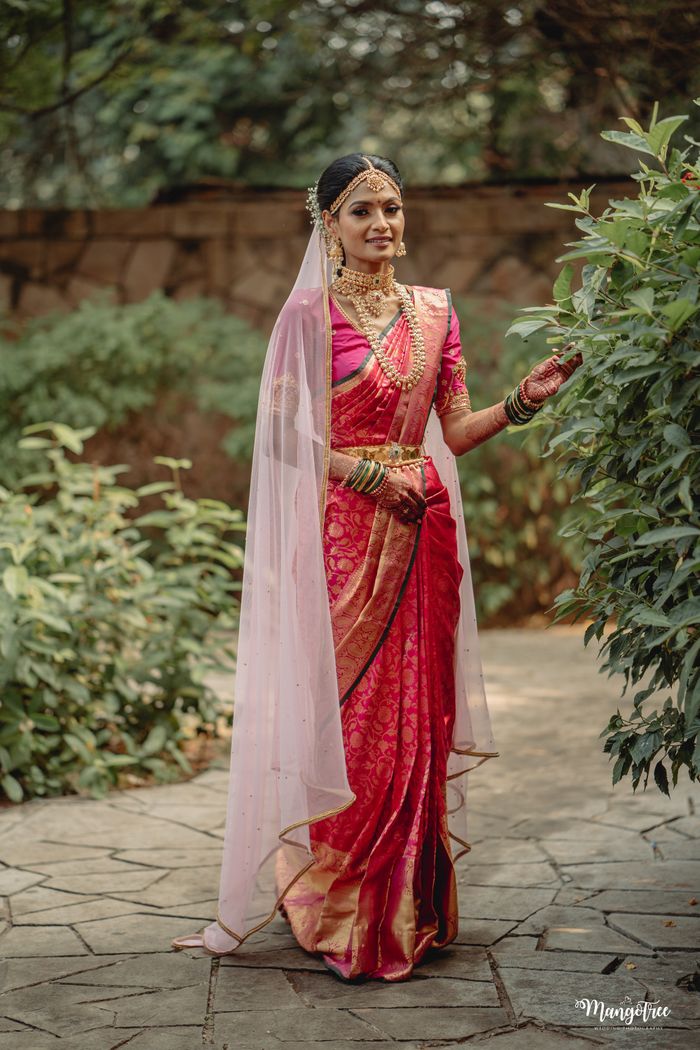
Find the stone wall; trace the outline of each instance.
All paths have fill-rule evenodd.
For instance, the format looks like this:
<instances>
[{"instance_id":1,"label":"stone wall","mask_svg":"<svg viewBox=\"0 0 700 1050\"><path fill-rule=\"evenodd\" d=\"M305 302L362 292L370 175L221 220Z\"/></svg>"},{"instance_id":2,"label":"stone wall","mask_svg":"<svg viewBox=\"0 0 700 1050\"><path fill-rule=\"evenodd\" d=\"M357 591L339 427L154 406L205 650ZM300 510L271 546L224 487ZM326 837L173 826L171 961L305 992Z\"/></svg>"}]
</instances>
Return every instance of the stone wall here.
<instances>
[{"instance_id":1,"label":"stone wall","mask_svg":"<svg viewBox=\"0 0 700 1050\"><path fill-rule=\"evenodd\" d=\"M203 295L219 297L230 310L268 332L290 288L308 238L309 226L303 192L286 190L266 191L230 191L220 200L190 200L138 209L0 211L0 309L19 319L71 308L106 287L115 301L134 303L160 287L177 299ZM450 189L409 191L406 206L408 256L397 262L397 276L405 282L450 287L455 295L465 295L479 300L506 299L517 305L536 305L548 301L564 242L577 236L572 213L544 207L545 201L567 201L567 191L579 192L580 184L542 184L476 185ZM607 198L628 193L631 183L600 181L593 197L593 210L602 209Z\"/></svg>"}]
</instances>

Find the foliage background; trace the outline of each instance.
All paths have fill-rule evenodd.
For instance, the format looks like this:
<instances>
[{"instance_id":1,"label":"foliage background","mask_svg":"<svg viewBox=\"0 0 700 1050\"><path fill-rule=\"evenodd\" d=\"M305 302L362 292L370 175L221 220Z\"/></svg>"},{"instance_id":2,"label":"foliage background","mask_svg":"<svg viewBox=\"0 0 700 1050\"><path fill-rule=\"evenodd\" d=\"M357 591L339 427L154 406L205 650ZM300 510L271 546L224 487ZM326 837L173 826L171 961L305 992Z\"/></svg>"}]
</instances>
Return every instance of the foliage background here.
<instances>
[{"instance_id":1,"label":"foliage background","mask_svg":"<svg viewBox=\"0 0 700 1050\"><path fill-rule=\"evenodd\" d=\"M395 155L412 184L456 184L469 179L549 178L627 173L626 158L598 136L601 128L615 126L620 112L645 120L656 97L673 113L700 91L700 8L686 0L613 0L601 6L586 0L459 0L103 0L0 0L0 205L141 206L159 192L201 179L232 180L245 185L306 186L334 155L359 148Z\"/></svg>"},{"instance_id":2,"label":"foliage background","mask_svg":"<svg viewBox=\"0 0 700 1050\"><path fill-rule=\"evenodd\" d=\"M549 455L565 451L564 475L578 480L576 497L584 511L562 535L579 534L590 546L577 587L557 596L558 616L588 613L595 617L583 636L586 644L613 623L601 647L608 673L624 676L625 688L635 686L630 717L616 712L605 731L605 750L616 758L612 783L629 774L635 788L652 774L659 789L667 793L682 769L694 780L700 776L700 456L700 159L697 139L679 133L689 120L683 113L659 118L656 105L647 128L626 116L627 131L603 131L606 138L643 155L628 196L610 201L601 216L592 213L589 189L570 196L572 203L551 205L574 212L581 236L559 260L566 263L553 287L553 305L533 309L512 325L511 332L548 331L556 342L573 340L584 361L578 378L545 410L555 425L546 450ZM573 262L584 261L579 287L573 285Z\"/></svg>"}]
</instances>

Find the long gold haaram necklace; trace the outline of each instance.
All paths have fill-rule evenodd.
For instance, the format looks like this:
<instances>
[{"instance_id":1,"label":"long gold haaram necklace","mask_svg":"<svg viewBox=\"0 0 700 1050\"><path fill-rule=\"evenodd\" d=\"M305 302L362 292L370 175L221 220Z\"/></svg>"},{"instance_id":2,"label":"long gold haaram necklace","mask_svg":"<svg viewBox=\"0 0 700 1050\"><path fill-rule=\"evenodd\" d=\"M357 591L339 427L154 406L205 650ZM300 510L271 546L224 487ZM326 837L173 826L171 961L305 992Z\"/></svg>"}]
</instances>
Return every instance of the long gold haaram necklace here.
<instances>
[{"instance_id":1,"label":"long gold haaram necklace","mask_svg":"<svg viewBox=\"0 0 700 1050\"><path fill-rule=\"evenodd\" d=\"M423 336L417 317L414 303L408 289L394 280L394 268L390 266L386 273L368 274L341 266L340 275L332 282L331 289L347 296L353 306L359 321L360 327L385 375L397 386L410 390L416 385L423 373L425 365L425 352ZM411 335L411 345L413 361L410 371L405 374L400 372L386 354L382 346L382 340L371 321L380 315L386 300L393 292L399 297L400 307L406 318Z\"/></svg>"}]
</instances>

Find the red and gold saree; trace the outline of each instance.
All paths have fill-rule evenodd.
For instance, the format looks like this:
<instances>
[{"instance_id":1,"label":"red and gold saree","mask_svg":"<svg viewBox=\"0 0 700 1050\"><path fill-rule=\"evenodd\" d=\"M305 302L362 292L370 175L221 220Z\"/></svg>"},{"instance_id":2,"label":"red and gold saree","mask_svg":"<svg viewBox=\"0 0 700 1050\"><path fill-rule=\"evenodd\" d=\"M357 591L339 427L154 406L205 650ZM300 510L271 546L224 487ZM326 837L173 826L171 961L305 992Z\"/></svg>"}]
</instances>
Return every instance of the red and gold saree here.
<instances>
[{"instance_id":1,"label":"red and gold saree","mask_svg":"<svg viewBox=\"0 0 700 1050\"><path fill-rule=\"evenodd\" d=\"M460 613L460 584L463 573L458 557L457 530L448 492L430 455L421 464L402 467L428 501L421 523L403 523L369 497L329 479L323 531L323 549L331 616L348 782L357 799L347 810L309 825L314 862L284 895L284 908L296 939L307 951L321 953L326 966L345 979L369 977L393 981L407 979L428 948L445 946L456 937L458 925L457 891L447 818L446 781L455 717L455 642ZM410 392L390 383L364 338L331 300L333 372L331 416L331 448L384 445L421 446L431 407L440 415L469 403L457 320L447 291L414 287L413 294L425 341L426 363L422 378ZM401 371L411 368L410 332L403 312L383 332L384 351ZM277 858L277 884L281 894L293 876L281 850Z\"/></svg>"}]
</instances>

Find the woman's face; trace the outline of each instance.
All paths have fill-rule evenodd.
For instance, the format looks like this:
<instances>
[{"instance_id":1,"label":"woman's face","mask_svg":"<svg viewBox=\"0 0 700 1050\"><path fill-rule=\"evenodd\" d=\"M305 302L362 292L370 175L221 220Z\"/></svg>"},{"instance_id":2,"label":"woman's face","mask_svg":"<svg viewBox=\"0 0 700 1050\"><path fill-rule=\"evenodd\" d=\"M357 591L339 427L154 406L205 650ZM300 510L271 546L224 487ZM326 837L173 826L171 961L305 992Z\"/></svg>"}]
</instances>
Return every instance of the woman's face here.
<instances>
[{"instance_id":1,"label":"woman's face","mask_svg":"<svg viewBox=\"0 0 700 1050\"><path fill-rule=\"evenodd\" d=\"M363 181L344 202L334 217L327 209L322 214L326 226L336 238L340 239L345 252L345 264L350 268L365 272L386 271L402 240L405 223L402 202L393 189L388 186L380 191L371 191Z\"/></svg>"}]
</instances>

